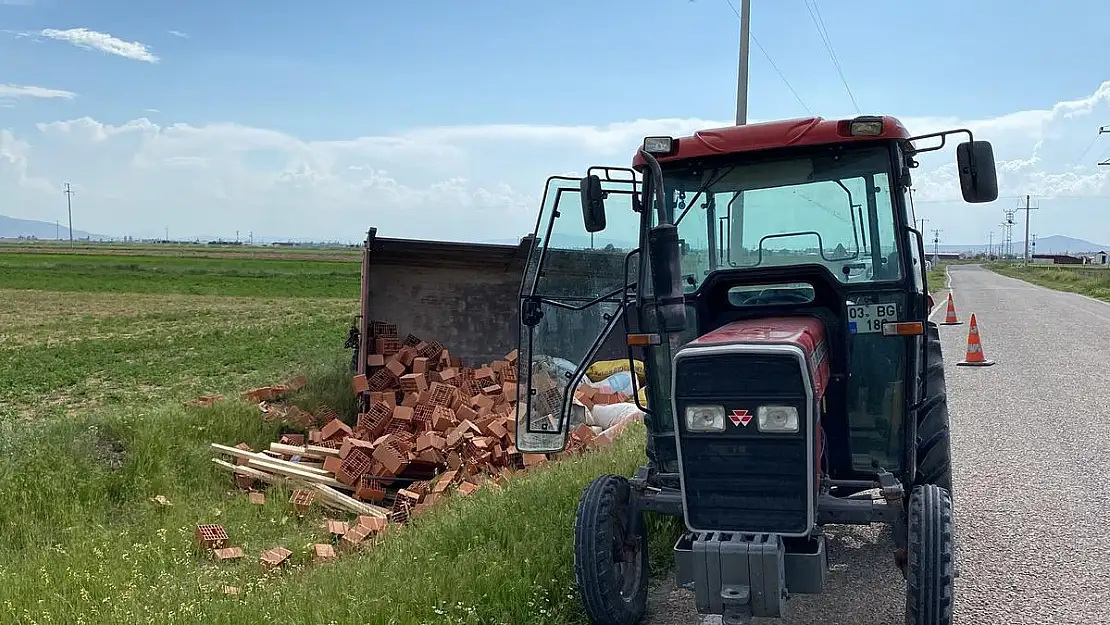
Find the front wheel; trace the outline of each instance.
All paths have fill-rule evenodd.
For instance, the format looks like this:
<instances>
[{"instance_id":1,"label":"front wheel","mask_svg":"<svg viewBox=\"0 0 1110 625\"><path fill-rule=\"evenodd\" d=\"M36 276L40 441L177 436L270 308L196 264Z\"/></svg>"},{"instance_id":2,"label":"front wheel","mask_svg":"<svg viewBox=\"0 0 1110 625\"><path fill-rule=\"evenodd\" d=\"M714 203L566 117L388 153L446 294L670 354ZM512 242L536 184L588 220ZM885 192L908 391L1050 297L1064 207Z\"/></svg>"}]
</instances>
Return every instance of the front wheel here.
<instances>
[{"instance_id":1,"label":"front wheel","mask_svg":"<svg viewBox=\"0 0 1110 625\"><path fill-rule=\"evenodd\" d=\"M586 488L581 496L576 516L574 552L576 582L588 617L593 625L633 625L639 622L646 610L649 571L648 564L648 537L641 511L631 509L631 486L625 478L613 475L602 475L592 481ZM632 514L640 516L635 523L629 523ZM629 526L637 528L634 535L628 535Z\"/></svg>"},{"instance_id":2,"label":"front wheel","mask_svg":"<svg viewBox=\"0 0 1110 625\"><path fill-rule=\"evenodd\" d=\"M907 528L906 605L906 625L951 625L954 595L955 547L953 532L953 514L951 498L945 489L934 484L926 484L914 488L910 498Z\"/></svg>"}]
</instances>

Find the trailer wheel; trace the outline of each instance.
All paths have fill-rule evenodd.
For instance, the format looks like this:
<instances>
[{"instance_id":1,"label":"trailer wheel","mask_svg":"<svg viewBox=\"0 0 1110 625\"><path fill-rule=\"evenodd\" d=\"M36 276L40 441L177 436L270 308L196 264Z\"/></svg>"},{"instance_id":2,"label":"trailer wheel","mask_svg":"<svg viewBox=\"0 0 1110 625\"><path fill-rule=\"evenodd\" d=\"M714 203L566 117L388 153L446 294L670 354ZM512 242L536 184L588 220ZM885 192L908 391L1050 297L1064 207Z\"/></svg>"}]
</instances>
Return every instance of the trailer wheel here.
<instances>
[{"instance_id":1,"label":"trailer wheel","mask_svg":"<svg viewBox=\"0 0 1110 625\"><path fill-rule=\"evenodd\" d=\"M935 484L952 493L950 434L943 353L937 324L930 321L927 325L927 359L925 364L927 395L917 413L917 485Z\"/></svg>"},{"instance_id":2,"label":"trailer wheel","mask_svg":"<svg viewBox=\"0 0 1110 625\"><path fill-rule=\"evenodd\" d=\"M908 560L906 570L906 625L951 625L954 589L955 547L953 532L952 500L946 490L933 484L915 487L910 498L907 530Z\"/></svg>"},{"instance_id":3,"label":"trailer wheel","mask_svg":"<svg viewBox=\"0 0 1110 625\"><path fill-rule=\"evenodd\" d=\"M646 610L649 571L648 566L648 540L646 527L641 516L633 526L639 528L635 536L627 536L629 514L643 515L639 510L631 510L631 487L625 478L613 475L603 475L594 479L585 489L580 499L575 522L574 554L576 582L588 617L593 625L633 625L639 621Z\"/></svg>"}]
</instances>

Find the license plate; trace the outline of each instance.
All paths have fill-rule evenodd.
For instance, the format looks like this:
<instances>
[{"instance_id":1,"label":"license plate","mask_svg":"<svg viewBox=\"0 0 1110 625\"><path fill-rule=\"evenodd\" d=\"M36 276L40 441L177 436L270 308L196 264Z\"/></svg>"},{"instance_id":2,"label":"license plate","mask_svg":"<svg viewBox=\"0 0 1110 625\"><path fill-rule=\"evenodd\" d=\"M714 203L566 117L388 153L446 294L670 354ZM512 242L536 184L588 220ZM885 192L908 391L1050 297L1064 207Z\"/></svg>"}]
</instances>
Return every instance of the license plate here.
<instances>
[{"instance_id":1,"label":"license plate","mask_svg":"<svg viewBox=\"0 0 1110 625\"><path fill-rule=\"evenodd\" d=\"M848 306L848 330L850 334L880 333L884 323L897 321L897 306L893 303L886 304L854 305Z\"/></svg>"}]
</instances>

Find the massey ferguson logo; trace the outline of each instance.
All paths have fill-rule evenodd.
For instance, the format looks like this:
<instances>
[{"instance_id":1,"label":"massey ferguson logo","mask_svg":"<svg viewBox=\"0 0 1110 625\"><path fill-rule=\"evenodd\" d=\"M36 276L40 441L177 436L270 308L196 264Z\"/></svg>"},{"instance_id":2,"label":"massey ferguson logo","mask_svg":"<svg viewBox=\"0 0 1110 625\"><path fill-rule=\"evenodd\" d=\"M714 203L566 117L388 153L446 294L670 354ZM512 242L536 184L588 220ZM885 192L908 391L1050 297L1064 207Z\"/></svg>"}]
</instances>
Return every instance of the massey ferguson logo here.
<instances>
[{"instance_id":1,"label":"massey ferguson logo","mask_svg":"<svg viewBox=\"0 0 1110 625\"><path fill-rule=\"evenodd\" d=\"M734 426L747 426L752 419L752 417L747 409L737 409L732 411L731 415L729 417Z\"/></svg>"}]
</instances>

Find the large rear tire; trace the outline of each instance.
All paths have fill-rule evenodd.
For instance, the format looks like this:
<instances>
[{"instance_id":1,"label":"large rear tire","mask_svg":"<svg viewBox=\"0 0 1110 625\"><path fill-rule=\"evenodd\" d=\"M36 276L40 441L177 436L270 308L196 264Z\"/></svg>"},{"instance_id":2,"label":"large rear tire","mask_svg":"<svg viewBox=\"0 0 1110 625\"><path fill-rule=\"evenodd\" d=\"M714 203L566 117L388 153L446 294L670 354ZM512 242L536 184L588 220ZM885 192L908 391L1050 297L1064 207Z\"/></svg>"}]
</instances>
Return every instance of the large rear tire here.
<instances>
[{"instance_id":1,"label":"large rear tire","mask_svg":"<svg viewBox=\"0 0 1110 625\"><path fill-rule=\"evenodd\" d=\"M642 518L634 525L640 529L635 536L625 536L630 514L643 515L640 510L631 510L631 487L625 478L613 475L602 475L592 481L582 493L576 515L574 553L576 582L588 617L593 625L633 625L639 622L646 610L649 572L648 543L647 530Z\"/></svg>"},{"instance_id":2,"label":"large rear tire","mask_svg":"<svg viewBox=\"0 0 1110 625\"><path fill-rule=\"evenodd\" d=\"M906 570L906 625L951 625L954 593L955 544L953 535L952 502L947 491L937 485L929 484L914 488L910 498L907 529L908 559Z\"/></svg>"},{"instance_id":3,"label":"large rear tire","mask_svg":"<svg viewBox=\"0 0 1110 625\"><path fill-rule=\"evenodd\" d=\"M946 390L943 353L937 324L931 321L927 323L926 398L917 413L917 474L916 485L935 484L952 493L950 430Z\"/></svg>"}]
</instances>

